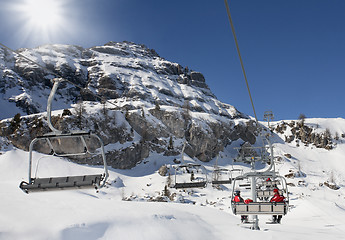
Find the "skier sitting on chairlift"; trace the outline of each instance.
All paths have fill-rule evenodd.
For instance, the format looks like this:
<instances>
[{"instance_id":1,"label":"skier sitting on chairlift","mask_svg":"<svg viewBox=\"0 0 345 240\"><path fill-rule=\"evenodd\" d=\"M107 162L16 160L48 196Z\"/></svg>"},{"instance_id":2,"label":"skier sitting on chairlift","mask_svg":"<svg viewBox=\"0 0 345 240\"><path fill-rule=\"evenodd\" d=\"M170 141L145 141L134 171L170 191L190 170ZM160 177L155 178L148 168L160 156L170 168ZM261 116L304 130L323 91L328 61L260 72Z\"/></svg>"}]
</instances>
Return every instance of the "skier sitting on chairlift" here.
<instances>
[{"instance_id":1,"label":"skier sitting on chairlift","mask_svg":"<svg viewBox=\"0 0 345 240\"><path fill-rule=\"evenodd\" d=\"M278 189L276 188L272 191L274 192L274 196L271 198L270 202L283 202L285 201L285 197L281 195L280 194ZM281 221L282 215L273 215L273 223L280 223Z\"/></svg>"},{"instance_id":2,"label":"skier sitting on chairlift","mask_svg":"<svg viewBox=\"0 0 345 240\"><path fill-rule=\"evenodd\" d=\"M238 190L236 190L234 196L235 194L235 196L233 200L235 202L245 202L244 200L240 195L240 191ZM244 222L248 222L248 216L246 215L241 215L241 220L242 224Z\"/></svg>"}]
</instances>

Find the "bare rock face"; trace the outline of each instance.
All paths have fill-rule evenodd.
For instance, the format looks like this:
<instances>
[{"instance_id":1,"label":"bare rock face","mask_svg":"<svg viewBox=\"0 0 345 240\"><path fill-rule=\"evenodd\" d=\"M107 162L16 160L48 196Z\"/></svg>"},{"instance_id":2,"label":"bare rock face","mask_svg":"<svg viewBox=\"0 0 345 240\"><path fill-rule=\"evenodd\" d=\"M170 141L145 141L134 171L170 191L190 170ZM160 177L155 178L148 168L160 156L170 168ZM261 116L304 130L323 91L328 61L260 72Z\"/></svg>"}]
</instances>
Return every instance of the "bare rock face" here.
<instances>
[{"instance_id":1,"label":"bare rock face","mask_svg":"<svg viewBox=\"0 0 345 240\"><path fill-rule=\"evenodd\" d=\"M191 157L206 162L217 156L217 154L234 141L243 138L242 141L252 141L251 137L255 138L256 131L255 122L246 119L243 124L237 125L232 121L222 122L212 122L202 121L199 119L189 118L186 125L186 120L183 116L183 110L179 111L167 111L152 109L147 110L141 109L128 111L112 110L94 115L90 115L86 113L82 116L77 116L75 111L72 110L72 115L56 116L52 117L52 122L55 127L63 132L67 132L71 130L82 130L86 131L90 130L102 138L107 150L106 155L107 161L109 165L115 168L124 169L132 168L149 156L151 152L161 153L165 156L181 155L183 141L186 141L185 153ZM16 147L27 150L30 141L34 138L50 131L44 116L34 115L3 121L1 123L1 136L7 137L12 143ZM85 159L79 158L71 158L74 162L93 164L102 164L101 155L94 157ZM61 145L66 152L76 150L73 148L82 147L73 140L65 140ZM34 150L48 154L51 150L46 143L39 143ZM89 140L86 142L95 150L100 147L95 141ZM108 147L114 144L118 145L117 148ZM81 148L78 152L82 152Z\"/></svg>"}]
</instances>

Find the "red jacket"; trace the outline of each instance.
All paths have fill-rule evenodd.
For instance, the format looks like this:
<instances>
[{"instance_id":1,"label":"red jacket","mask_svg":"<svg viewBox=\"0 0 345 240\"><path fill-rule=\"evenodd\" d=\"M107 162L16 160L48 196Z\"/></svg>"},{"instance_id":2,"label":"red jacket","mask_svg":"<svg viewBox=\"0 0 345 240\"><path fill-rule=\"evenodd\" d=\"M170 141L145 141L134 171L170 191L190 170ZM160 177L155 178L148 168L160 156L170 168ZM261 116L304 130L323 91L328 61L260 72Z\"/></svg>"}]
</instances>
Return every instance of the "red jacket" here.
<instances>
[{"instance_id":1,"label":"red jacket","mask_svg":"<svg viewBox=\"0 0 345 240\"><path fill-rule=\"evenodd\" d=\"M235 196L233 200L235 202L244 202L243 198L239 196Z\"/></svg>"},{"instance_id":2,"label":"red jacket","mask_svg":"<svg viewBox=\"0 0 345 240\"><path fill-rule=\"evenodd\" d=\"M271 198L270 202L284 202L285 198L286 197L282 196L278 193L277 193Z\"/></svg>"}]
</instances>

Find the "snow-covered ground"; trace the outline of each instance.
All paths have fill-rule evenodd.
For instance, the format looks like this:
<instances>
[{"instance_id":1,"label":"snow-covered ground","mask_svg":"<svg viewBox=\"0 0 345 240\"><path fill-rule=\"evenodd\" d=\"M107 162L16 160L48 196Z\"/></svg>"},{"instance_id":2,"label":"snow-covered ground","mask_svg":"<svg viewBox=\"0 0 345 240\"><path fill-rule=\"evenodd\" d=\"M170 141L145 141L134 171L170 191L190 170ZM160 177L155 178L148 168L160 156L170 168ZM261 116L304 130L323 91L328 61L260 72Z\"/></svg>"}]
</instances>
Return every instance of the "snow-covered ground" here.
<instances>
[{"instance_id":1,"label":"snow-covered ground","mask_svg":"<svg viewBox=\"0 0 345 240\"><path fill-rule=\"evenodd\" d=\"M294 143L286 144L277 135L274 141L274 154L282 158L276 162L276 169L283 175L296 172L296 177L287 179L289 186L290 209L280 225L266 224L271 216L259 216L260 231L251 230L245 225L240 224L240 217L233 215L230 206L231 186L227 185L217 189L208 184L206 188L189 191L169 189L172 194L176 192L177 196L173 202L161 202L149 201L162 195L167 178L156 173L162 164L173 165L174 157L166 157L154 154L131 170L110 169L108 184L97 193L90 189L42 192L26 194L19 189L19 183L28 179L28 153L14 148L10 147L0 155L0 239L75 239L232 239L253 239L257 240L280 239L345 239L345 145L340 138L335 149L328 150L302 146L298 147ZM102 167L83 166L58 158L40 158L41 154L35 154L35 159L40 159L38 176L62 173L67 175L90 174L102 172ZM306 119L306 124L318 124L319 128L329 128L332 134L338 132L341 136L345 131L344 119ZM221 167L242 169L248 171L248 166L232 164L233 147L232 145L218 158L218 163ZM205 165L210 180L212 174L212 167L215 163L215 159ZM334 183L340 188L334 191L326 186L325 182ZM290 159L283 154L292 154ZM123 201L129 198L133 201ZM38 162L34 161L33 167Z\"/></svg>"}]
</instances>

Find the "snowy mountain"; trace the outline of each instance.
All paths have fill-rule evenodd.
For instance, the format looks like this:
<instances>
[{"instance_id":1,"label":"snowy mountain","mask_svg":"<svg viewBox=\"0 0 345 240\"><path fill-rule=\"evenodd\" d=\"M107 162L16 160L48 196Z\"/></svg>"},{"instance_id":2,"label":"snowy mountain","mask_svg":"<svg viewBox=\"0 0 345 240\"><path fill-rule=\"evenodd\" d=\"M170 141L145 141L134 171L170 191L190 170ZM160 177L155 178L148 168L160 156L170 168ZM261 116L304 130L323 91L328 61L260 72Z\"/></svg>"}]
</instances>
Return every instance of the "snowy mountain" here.
<instances>
[{"instance_id":1,"label":"snowy mountain","mask_svg":"<svg viewBox=\"0 0 345 240\"><path fill-rule=\"evenodd\" d=\"M95 132L101 136L106 146L106 152L110 165L117 168L130 168L149 156L150 152L163 153L167 156L180 154L184 141L188 142L185 150L188 155L203 161L209 161L230 143L239 139L253 143L255 142L256 129L255 124L248 116L237 111L235 107L218 101L208 87L202 74L162 58L153 50L142 45L126 42L118 43L110 42L102 46L98 46L86 49L77 46L63 45L47 45L32 49L21 49L16 51L44 67L42 68L5 49L0 49L1 105L5 110L0 113L1 118L6 120L2 121L1 136L7 137L17 148L28 149L28 142L37 136L49 132L45 116L46 102L52 86L50 80L54 77L52 72L81 87L81 90L67 82L61 83L52 106L58 111L53 113L53 121L57 128L63 131L80 129ZM101 104L94 94L109 100ZM18 112L22 117L13 125L14 117Z\"/></svg>"}]
</instances>

